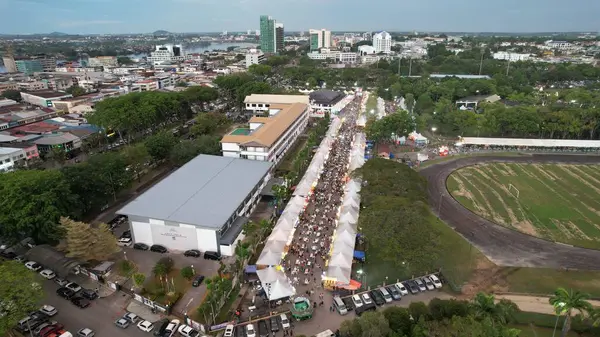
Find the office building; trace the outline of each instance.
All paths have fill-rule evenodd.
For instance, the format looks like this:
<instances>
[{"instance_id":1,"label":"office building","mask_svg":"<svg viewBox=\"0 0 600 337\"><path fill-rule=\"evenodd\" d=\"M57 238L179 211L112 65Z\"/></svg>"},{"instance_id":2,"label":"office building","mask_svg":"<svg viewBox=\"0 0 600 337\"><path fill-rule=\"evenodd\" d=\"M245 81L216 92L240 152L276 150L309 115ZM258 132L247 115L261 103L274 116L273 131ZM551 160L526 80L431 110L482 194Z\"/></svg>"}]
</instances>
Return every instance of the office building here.
<instances>
[{"instance_id":1,"label":"office building","mask_svg":"<svg viewBox=\"0 0 600 337\"><path fill-rule=\"evenodd\" d=\"M283 23L276 23L275 26L275 53L280 53L284 51L284 27Z\"/></svg>"},{"instance_id":2,"label":"office building","mask_svg":"<svg viewBox=\"0 0 600 337\"><path fill-rule=\"evenodd\" d=\"M13 171L15 169L15 165L26 160L26 156L24 150L20 148L4 147L0 147L0 173L9 172Z\"/></svg>"},{"instance_id":3,"label":"office building","mask_svg":"<svg viewBox=\"0 0 600 337\"><path fill-rule=\"evenodd\" d=\"M264 54L261 50L253 49L249 49L245 56L246 57L245 62L246 68L249 68L251 65L263 63L266 59Z\"/></svg>"},{"instance_id":4,"label":"office building","mask_svg":"<svg viewBox=\"0 0 600 337\"><path fill-rule=\"evenodd\" d=\"M99 56L97 57L89 58L86 64L90 67L118 67L118 64L117 57L113 56Z\"/></svg>"},{"instance_id":5,"label":"office building","mask_svg":"<svg viewBox=\"0 0 600 337\"><path fill-rule=\"evenodd\" d=\"M310 36L310 51L316 51L322 48L331 48L331 31L324 29L316 30L312 28L309 32Z\"/></svg>"},{"instance_id":6,"label":"office building","mask_svg":"<svg viewBox=\"0 0 600 337\"><path fill-rule=\"evenodd\" d=\"M209 155L199 155L128 204L116 213L128 216L134 243L143 243L148 245L159 244L172 251L182 252L191 249L220 252L224 256L234 256L235 246L243 237L242 228L260 198L260 193L270 178L271 163Z\"/></svg>"},{"instance_id":7,"label":"office building","mask_svg":"<svg viewBox=\"0 0 600 337\"><path fill-rule=\"evenodd\" d=\"M14 73L18 72L14 57L9 55L10 56L4 56L3 59L4 66L7 72L10 73Z\"/></svg>"},{"instance_id":8,"label":"office building","mask_svg":"<svg viewBox=\"0 0 600 337\"><path fill-rule=\"evenodd\" d=\"M373 43L372 45L375 50L376 55L377 54L381 53L386 54L390 54L391 50L392 39L390 34L384 31L383 31L373 35Z\"/></svg>"},{"instance_id":9,"label":"office building","mask_svg":"<svg viewBox=\"0 0 600 337\"><path fill-rule=\"evenodd\" d=\"M260 42L261 50L265 53L276 53L276 45L275 38L276 40L275 23L275 19L269 16L263 15L260 18Z\"/></svg>"},{"instance_id":10,"label":"office building","mask_svg":"<svg viewBox=\"0 0 600 337\"><path fill-rule=\"evenodd\" d=\"M42 66L42 71L45 72L52 72L56 71L56 64L57 66L56 58L47 56L48 55L43 54L39 54L30 58L33 60L39 60L39 61Z\"/></svg>"},{"instance_id":11,"label":"office building","mask_svg":"<svg viewBox=\"0 0 600 337\"><path fill-rule=\"evenodd\" d=\"M147 59L149 63L150 61L153 65L170 64L181 62L192 57L185 55L184 50L182 45L175 45L169 44L167 45L159 45L155 47L155 49Z\"/></svg>"},{"instance_id":12,"label":"office building","mask_svg":"<svg viewBox=\"0 0 600 337\"><path fill-rule=\"evenodd\" d=\"M266 161L273 162L275 166L285 155L305 129L309 120L310 105L297 101L308 101L308 97L301 95L252 95L247 97L246 104L267 106L266 110L261 110L262 114L258 114L250 119L248 128L239 128L224 136L221 141L223 156L247 159L259 161ZM295 102L293 103L275 103L277 102ZM261 103L249 103L251 102L263 102Z\"/></svg>"},{"instance_id":13,"label":"office building","mask_svg":"<svg viewBox=\"0 0 600 337\"><path fill-rule=\"evenodd\" d=\"M53 100L60 100L64 98L69 98L73 97L72 95L64 92L48 91L40 91L38 92L22 92L21 95L23 101L32 105L42 107L53 107Z\"/></svg>"},{"instance_id":14,"label":"office building","mask_svg":"<svg viewBox=\"0 0 600 337\"><path fill-rule=\"evenodd\" d=\"M37 72L43 72L44 69L40 60L34 59L21 59L19 60L15 60L16 68L17 66L17 71L23 73L27 75L31 75Z\"/></svg>"}]
</instances>

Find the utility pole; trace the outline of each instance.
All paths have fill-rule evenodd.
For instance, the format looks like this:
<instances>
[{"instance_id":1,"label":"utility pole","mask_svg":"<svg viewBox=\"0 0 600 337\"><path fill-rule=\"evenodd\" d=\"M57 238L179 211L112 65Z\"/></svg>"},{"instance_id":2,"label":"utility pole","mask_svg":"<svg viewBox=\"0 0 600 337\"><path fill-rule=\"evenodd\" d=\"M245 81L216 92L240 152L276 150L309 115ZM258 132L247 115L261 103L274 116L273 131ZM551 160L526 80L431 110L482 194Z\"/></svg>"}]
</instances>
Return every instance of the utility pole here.
<instances>
[{"instance_id":1,"label":"utility pole","mask_svg":"<svg viewBox=\"0 0 600 337\"><path fill-rule=\"evenodd\" d=\"M399 55L398 61L399 59L398 71L398 75L401 76L401 61L402 59Z\"/></svg>"},{"instance_id":2,"label":"utility pole","mask_svg":"<svg viewBox=\"0 0 600 337\"><path fill-rule=\"evenodd\" d=\"M481 48L480 62L479 71L479 75L483 74L482 73L483 60L484 54L485 49L483 48Z\"/></svg>"},{"instance_id":3,"label":"utility pole","mask_svg":"<svg viewBox=\"0 0 600 337\"><path fill-rule=\"evenodd\" d=\"M511 60L510 62L510 55L509 53L509 58L507 63L506 76L510 75L509 74Z\"/></svg>"},{"instance_id":4,"label":"utility pole","mask_svg":"<svg viewBox=\"0 0 600 337\"><path fill-rule=\"evenodd\" d=\"M410 78L412 71L412 54L409 59L409 71L408 75Z\"/></svg>"}]
</instances>

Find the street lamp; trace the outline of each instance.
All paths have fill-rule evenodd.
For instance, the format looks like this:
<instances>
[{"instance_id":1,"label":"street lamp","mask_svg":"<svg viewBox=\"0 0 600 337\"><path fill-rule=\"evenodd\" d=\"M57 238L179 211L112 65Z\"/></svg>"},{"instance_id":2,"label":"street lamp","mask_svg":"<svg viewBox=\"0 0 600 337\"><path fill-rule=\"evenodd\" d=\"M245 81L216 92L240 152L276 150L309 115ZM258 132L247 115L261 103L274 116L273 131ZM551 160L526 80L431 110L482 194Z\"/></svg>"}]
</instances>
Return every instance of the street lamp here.
<instances>
[{"instance_id":1,"label":"street lamp","mask_svg":"<svg viewBox=\"0 0 600 337\"><path fill-rule=\"evenodd\" d=\"M553 334L552 336L554 337L556 332L557 327L559 318L562 313L562 310L558 310L561 309L567 304L563 302L559 302L554 305L554 306L557 316L554 329Z\"/></svg>"},{"instance_id":2,"label":"street lamp","mask_svg":"<svg viewBox=\"0 0 600 337\"><path fill-rule=\"evenodd\" d=\"M433 134L433 136L435 136L435 132L437 129L437 127L432 127L431 130Z\"/></svg>"}]
</instances>

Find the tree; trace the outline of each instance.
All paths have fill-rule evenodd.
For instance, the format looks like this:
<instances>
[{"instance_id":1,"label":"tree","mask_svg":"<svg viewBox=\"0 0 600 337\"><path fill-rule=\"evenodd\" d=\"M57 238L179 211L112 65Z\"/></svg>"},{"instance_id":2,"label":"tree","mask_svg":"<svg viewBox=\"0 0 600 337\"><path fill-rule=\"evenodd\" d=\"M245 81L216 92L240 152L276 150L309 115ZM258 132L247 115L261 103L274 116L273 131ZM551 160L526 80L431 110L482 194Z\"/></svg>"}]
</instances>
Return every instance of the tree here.
<instances>
[{"instance_id":1,"label":"tree","mask_svg":"<svg viewBox=\"0 0 600 337\"><path fill-rule=\"evenodd\" d=\"M250 250L250 246L249 242L243 241L239 243L238 244L235 249L236 263L239 272L240 271L241 272L247 260L250 256L251 251Z\"/></svg>"},{"instance_id":2,"label":"tree","mask_svg":"<svg viewBox=\"0 0 600 337\"><path fill-rule=\"evenodd\" d=\"M383 312L384 317L386 318L389 323L390 329L398 335L401 336L409 336L413 325L409 311L405 308L397 307L387 307Z\"/></svg>"},{"instance_id":3,"label":"tree","mask_svg":"<svg viewBox=\"0 0 600 337\"><path fill-rule=\"evenodd\" d=\"M64 217L60 219L60 225L66 233L64 247L67 253L66 255L73 258L84 261L102 261L109 258L120 250L118 246L116 237L110 231L106 224L100 224L95 228L86 223L75 221Z\"/></svg>"},{"instance_id":4,"label":"tree","mask_svg":"<svg viewBox=\"0 0 600 337\"><path fill-rule=\"evenodd\" d=\"M193 268L191 266L187 266L183 268L182 268L180 272L182 277L186 279L190 280L194 277L195 273Z\"/></svg>"},{"instance_id":5,"label":"tree","mask_svg":"<svg viewBox=\"0 0 600 337\"><path fill-rule=\"evenodd\" d=\"M157 161L165 159L169 157L171 151L178 142L175 136L171 133L167 131L164 131L148 137L145 141L144 144L148 152L153 159Z\"/></svg>"},{"instance_id":6,"label":"tree","mask_svg":"<svg viewBox=\"0 0 600 337\"><path fill-rule=\"evenodd\" d=\"M129 145L122 150L125 161L130 169L132 170L135 175L137 180L140 181L141 175L146 163L150 160L151 157L145 145L141 143L138 143L133 145Z\"/></svg>"},{"instance_id":7,"label":"tree","mask_svg":"<svg viewBox=\"0 0 600 337\"><path fill-rule=\"evenodd\" d=\"M117 152L108 152L104 153L98 154L89 157L87 162L95 174L95 179L102 183L103 189L95 193L101 193L105 196L111 196L114 202L116 199L119 192L128 188L133 180L133 170L129 169L126 157Z\"/></svg>"},{"instance_id":8,"label":"tree","mask_svg":"<svg viewBox=\"0 0 600 337\"><path fill-rule=\"evenodd\" d=\"M184 140L175 145L170 154L169 161L175 166L182 166L200 154L219 155L221 154L220 136L203 135L193 140Z\"/></svg>"},{"instance_id":9,"label":"tree","mask_svg":"<svg viewBox=\"0 0 600 337\"><path fill-rule=\"evenodd\" d=\"M56 243L62 237L63 233L58 223L61 216L79 216L79 200L73 193L61 172L54 170L22 170L3 174L0 180L0 230L0 236L15 243L26 237L33 237L37 243Z\"/></svg>"},{"instance_id":10,"label":"tree","mask_svg":"<svg viewBox=\"0 0 600 337\"><path fill-rule=\"evenodd\" d=\"M120 65L131 65L135 63L130 57L126 56L119 56L118 58L117 56L117 61L119 64Z\"/></svg>"},{"instance_id":11,"label":"tree","mask_svg":"<svg viewBox=\"0 0 600 337\"><path fill-rule=\"evenodd\" d=\"M358 318L351 321L344 321L340 328L340 335L344 337L387 337L390 332L389 324L385 316L379 311L375 311L373 312L366 312Z\"/></svg>"},{"instance_id":12,"label":"tree","mask_svg":"<svg viewBox=\"0 0 600 337\"><path fill-rule=\"evenodd\" d=\"M174 262L172 258L168 257L164 257L158 260L153 269L153 273L157 276L164 276L170 273L174 266Z\"/></svg>"},{"instance_id":13,"label":"tree","mask_svg":"<svg viewBox=\"0 0 600 337\"><path fill-rule=\"evenodd\" d=\"M202 113L197 116L195 122L190 131L194 135L212 135L220 133L227 129L229 127L230 123L229 119L223 114L215 113Z\"/></svg>"},{"instance_id":14,"label":"tree","mask_svg":"<svg viewBox=\"0 0 600 337\"><path fill-rule=\"evenodd\" d=\"M425 319L429 319L430 315L429 308L422 302L413 302L409 304L408 310L411 316L416 320Z\"/></svg>"},{"instance_id":15,"label":"tree","mask_svg":"<svg viewBox=\"0 0 600 337\"><path fill-rule=\"evenodd\" d=\"M561 333L561 337L566 337L571 327L571 323L573 312L577 311L581 313L588 312L588 313L593 311L592 305L588 301L589 295L578 291L568 290L564 288L558 288L554 293L552 297L550 297L549 302L554 308L557 315L565 315L565 319Z\"/></svg>"},{"instance_id":16,"label":"tree","mask_svg":"<svg viewBox=\"0 0 600 337\"><path fill-rule=\"evenodd\" d=\"M74 97L82 96L83 95L87 93L87 91L83 88L79 86L75 85L72 86L66 89L66 92L70 94Z\"/></svg>"},{"instance_id":17,"label":"tree","mask_svg":"<svg viewBox=\"0 0 600 337\"><path fill-rule=\"evenodd\" d=\"M214 101L219 98L219 93L215 88L203 86L191 86L182 93L184 98L191 104L198 104L204 112L206 109L206 104Z\"/></svg>"},{"instance_id":18,"label":"tree","mask_svg":"<svg viewBox=\"0 0 600 337\"><path fill-rule=\"evenodd\" d=\"M271 66L264 64L253 64L248 68L248 72L258 77L262 80L266 79L269 75L271 75L273 70Z\"/></svg>"},{"instance_id":19,"label":"tree","mask_svg":"<svg viewBox=\"0 0 600 337\"><path fill-rule=\"evenodd\" d=\"M22 100L21 93L20 91L16 90L4 90L0 96L5 98L19 102Z\"/></svg>"},{"instance_id":20,"label":"tree","mask_svg":"<svg viewBox=\"0 0 600 337\"><path fill-rule=\"evenodd\" d=\"M39 275L26 269L23 264L15 261L5 261L0 264L0 294L1 301L0 302L0 335L5 336L9 335L10 330L14 328L21 319L30 313L38 309L43 298L44 294L38 279Z\"/></svg>"},{"instance_id":21,"label":"tree","mask_svg":"<svg viewBox=\"0 0 600 337\"><path fill-rule=\"evenodd\" d=\"M450 319L439 320L430 320L428 321L421 319L414 328L411 335L413 337L428 337L432 336L441 337L453 337L457 336L466 337L516 337L520 335L520 330L507 327L500 324L494 324L494 321L488 317L482 320L478 320L471 316L464 317L456 316Z\"/></svg>"},{"instance_id":22,"label":"tree","mask_svg":"<svg viewBox=\"0 0 600 337\"><path fill-rule=\"evenodd\" d=\"M49 160L53 161L58 167L63 166L67 159L67 155L66 151L62 148L56 147L52 147L49 152L45 155L46 159Z\"/></svg>"},{"instance_id":23,"label":"tree","mask_svg":"<svg viewBox=\"0 0 600 337\"><path fill-rule=\"evenodd\" d=\"M502 324L506 324L513 320L514 316L519 310L514 302L507 300L502 300L496 303L495 296L491 294L487 294L480 292L473 298L472 306L475 317L481 319L487 317L491 318L493 322L498 322Z\"/></svg>"},{"instance_id":24,"label":"tree","mask_svg":"<svg viewBox=\"0 0 600 337\"><path fill-rule=\"evenodd\" d=\"M141 273L136 273L131 276L136 287L141 287L144 285L146 278L145 274Z\"/></svg>"}]
</instances>

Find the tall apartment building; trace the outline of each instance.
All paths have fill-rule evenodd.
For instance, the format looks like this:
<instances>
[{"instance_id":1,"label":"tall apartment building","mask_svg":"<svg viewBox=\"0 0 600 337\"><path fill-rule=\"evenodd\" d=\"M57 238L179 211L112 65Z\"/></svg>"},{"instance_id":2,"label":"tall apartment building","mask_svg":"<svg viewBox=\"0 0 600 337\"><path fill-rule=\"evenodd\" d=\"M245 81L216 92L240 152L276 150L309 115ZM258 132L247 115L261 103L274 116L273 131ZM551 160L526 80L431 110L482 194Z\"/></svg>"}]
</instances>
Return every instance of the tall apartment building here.
<instances>
[{"instance_id":1,"label":"tall apartment building","mask_svg":"<svg viewBox=\"0 0 600 337\"><path fill-rule=\"evenodd\" d=\"M284 27L283 23L277 23L276 20L271 17L263 14L260 18L260 44L262 52L268 54L274 54L283 51L284 47Z\"/></svg>"},{"instance_id":2,"label":"tall apartment building","mask_svg":"<svg viewBox=\"0 0 600 337\"><path fill-rule=\"evenodd\" d=\"M331 31L324 29L316 30L311 28L309 32L310 36L310 51L316 51L322 48L331 48Z\"/></svg>"},{"instance_id":3,"label":"tall apartment building","mask_svg":"<svg viewBox=\"0 0 600 337\"><path fill-rule=\"evenodd\" d=\"M381 53L388 54L391 52L391 47L392 39L390 34L384 31L383 31L373 35L373 43L372 45L375 50L376 55L377 54Z\"/></svg>"},{"instance_id":4,"label":"tall apartment building","mask_svg":"<svg viewBox=\"0 0 600 337\"><path fill-rule=\"evenodd\" d=\"M31 59L35 60L39 60L42 66L43 71L46 72L54 72L56 69L57 62L56 58L47 56L48 55L42 54L37 54L39 55L32 56Z\"/></svg>"},{"instance_id":5,"label":"tall apartment building","mask_svg":"<svg viewBox=\"0 0 600 337\"><path fill-rule=\"evenodd\" d=\"M265 58L264 53L260 50L255 49L251 49L246 53L245 58L245 62L246 68L248 68L253 65L256 64L260 64L264 62Z\"/></svg>"},{"instance_id":6,"label":"tall apartment building","mask_svg":"<svg viewBox=\"0 0 600 337\"><path fill-rule=\"evenodd\" d=\"M27 75L31 75L36 72L41 72L45 71L40 60L34 59L36 60L28 59L18 59L20 60L15 60L15 64L17 69L17 72L19 72L23 73Z\"/></svg>"},{"instance_id":7,"label":"tall apartment building","mask_svg":"<svg viewBox=\"0 0 600 337\"><path fill-rule=\"evenodd\" d=\"M167 64L171 64L183 61L192 57L185 55L184 50L182 45L175 45L169 44L167 45L159 45L155 47L155 49L147 59L155 65Z\"/></svg>"},{"instance_id":8,"label":"tall apartment building","mask_svg":"<svg viewBox=\"0 0 600 337\"><path fill-rule=\"evenodd\" d=\"M19 70L17 70L17 66L15 62L15 60L13 56L8 55L3 57L3 62L7 72L10 73L15 73Z\"/></svg>"}]
</instances>

